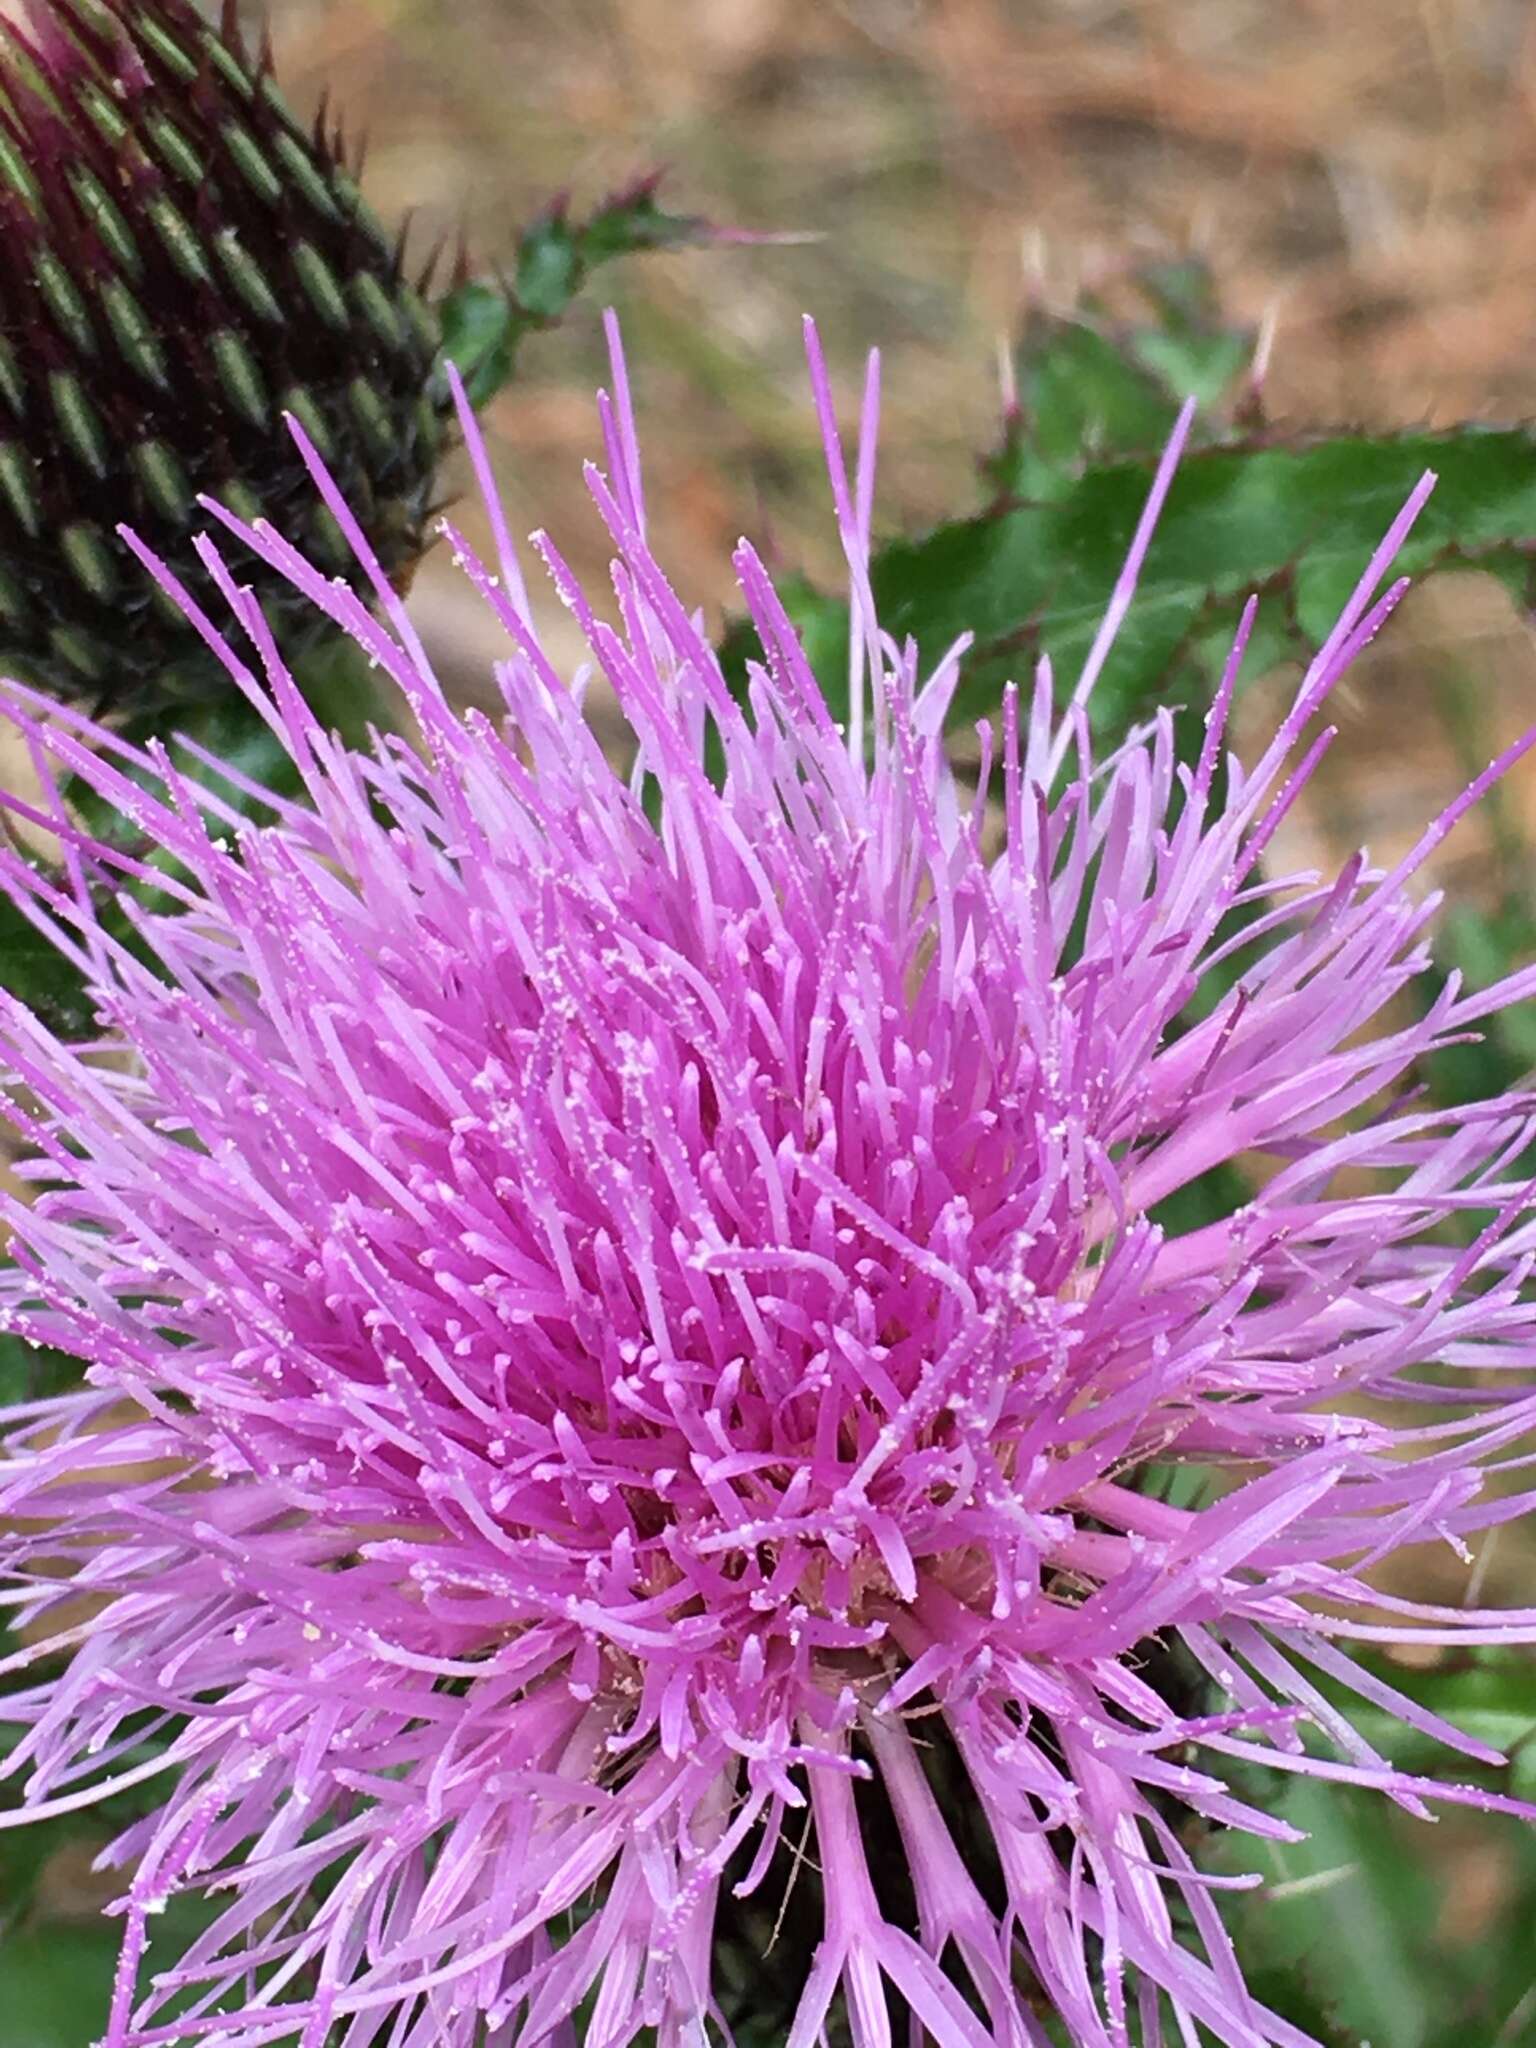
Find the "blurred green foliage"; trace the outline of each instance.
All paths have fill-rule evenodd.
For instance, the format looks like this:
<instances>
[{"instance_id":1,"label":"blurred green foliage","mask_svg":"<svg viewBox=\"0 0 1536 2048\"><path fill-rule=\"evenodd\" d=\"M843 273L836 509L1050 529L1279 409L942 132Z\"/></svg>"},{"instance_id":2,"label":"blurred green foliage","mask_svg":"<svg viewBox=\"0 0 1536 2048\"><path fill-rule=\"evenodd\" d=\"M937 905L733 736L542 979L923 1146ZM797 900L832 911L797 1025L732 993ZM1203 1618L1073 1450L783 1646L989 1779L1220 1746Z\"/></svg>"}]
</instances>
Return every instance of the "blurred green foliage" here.
<instances>
[{"instance_id":1,"label":"blurred green foliage","mask_svg":"<svg viewBox=\"0 0 1536 2048\"><path fill-rule=\"evenodd\" d=\"M657 201L658 180L651 176L612 196L584 220L572 220L566 201L557 202L522 232L510 279L500 282L469 280L455 285L438 305L444 358L458 367L471 402L481 407L513 377L520 345L529 334L552 326L565 314L596 268L626 254L683 247L709 239L719 231L699 217L668 213Z\"/></svg>"},{"instance_id":2,"label":"blurred green foliage","mask_svg":"<svg viewBox=\"0 0 1536 2048\"><path fill-rule=\"evenodd\" d=\"M980 466L992 499L975 513L876 547L871 584L884 627L898 638L911 634L929 664L965 632L974 636L955 703L956 720L990 717L1006 679L1028 680L1038 655L1049 654L1060 696L1070 692L1114 587L1183 397L1205 402L1157 526L1131 610L1090 704L1095 728L1111 740L1162 703L1199 702L1226 658L1239 612L1250 594L1261 599L1245 674L1316 651L1396 514L1427 469L1440 479L1391 573L1423 577L1442 567L1473 564L1500 578L1525 604L1536 600L1536 432L1471 425L1441 433L1281 437L1258 421L1252 335L1221 325L1208 275L1188 264L1153 266L1139 277L1147 320L1119 320L1090 300L1075 318L1039 314L1027 324L1016 357L1017 404L1009 412L1001 447ZM843 596L790 577L785 597L834 709L845 708L847 611ZM744 625L728 635L724 654L736 678L760 650Z\"/></svg>"}]
</instances>

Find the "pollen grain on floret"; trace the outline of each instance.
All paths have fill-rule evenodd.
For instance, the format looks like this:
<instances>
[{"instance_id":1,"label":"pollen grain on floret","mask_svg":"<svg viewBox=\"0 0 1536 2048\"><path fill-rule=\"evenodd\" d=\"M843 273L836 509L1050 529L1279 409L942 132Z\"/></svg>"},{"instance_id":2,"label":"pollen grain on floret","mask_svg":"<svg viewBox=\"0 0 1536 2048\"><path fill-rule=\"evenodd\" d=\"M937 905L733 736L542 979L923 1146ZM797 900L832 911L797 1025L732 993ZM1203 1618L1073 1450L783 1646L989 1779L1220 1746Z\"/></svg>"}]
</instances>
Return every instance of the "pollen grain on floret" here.
<instances>
[{"instance_id":1,"label":"pollen grain on floret","mask_svg":"<svg viewBox=\"0 0 1536 2048\"><path fill-rule=\"evenodd\" d=\"M219 794L20 688L7 701L40 758L138 814L185 880L179 913L139 912L158 971L96 919L97 882L139 870L66 820L68 883L0 854L5 885L80 959L131 1062L107 1069L7 1000L0 1035L29 1099L40 1199L11 1207L10 1325L90 1362L90 1389L13 1412L0 1489L10 1600L43 1635L73 1588L45 1575L64 1553L105 1602L68 1664L3 1697L33 1817L163 1772L162 1802L114 1845L131 1878L108 2046L527 2047L700 2044L784 1987L787 2048L844 2024L856 2048L884 2048L903 2014L943 2048L1045 2048L1048 2013L1078 2048L1207 2036L1232 2048L1298 2048L1304 2037L1248 1993L1185 1823L1284 1840L1288 1826L1251 1798L1260 1767L1374 1786L1403 1805L1512 1802L1402 1772L1331 1702L1359 1698L1482 1763L1493 1754L1351 1659L1354 1643L1536 1641L1536 1613L1422 1606L1371 1588L1367 1566L1418 1541L1466 1543L1526 1509L1520 1447L1534 1426L1528 1097L1439 1110L1413 1094L1415 1063L1533 985L1446 991L1409 1024L1395 1003L1428 959L1416 873L1444 820L1390 873L1266 877L1258 864L1317 756L1312 717L1397 598L1374 594L1424 495L1414 494L1255 764L1221 760L1241 641L1191 759L1166 713L1095 765L1083 710L1174 472L1171 446L1090 663L1059 714L1046 669L981 738L978 788L959 787L941 742L960 649L923 677L867 600L873 379L851 486L818 353L812 375L854 595L856 661L844 736L757 554L735 561L762 650L741 700L650 553L621 360L592 489L616 547L614 623L600 617L548 539L538 549L631 726L637 765L617 770L540 641L472 420L463 422L490 508L495 562L449 536L507 637L502 724L448 706L399 598L301 428L297 443L381 610L233 511L221 523L386 669L418 712L420 736L349 753L307 713L257 605L206 539L198 554L254 653L214 647L286 737L308 796L237 832ZM176 1889L208 1886L219 1913L177 1972L143 1969L147 1915ZM1271 1168L1241 1208L1182 1229L1169 1198L1251 1155ZM762 1896L809 1918L788 1968L730 1950Z\"/></svg>"}]
</instances>

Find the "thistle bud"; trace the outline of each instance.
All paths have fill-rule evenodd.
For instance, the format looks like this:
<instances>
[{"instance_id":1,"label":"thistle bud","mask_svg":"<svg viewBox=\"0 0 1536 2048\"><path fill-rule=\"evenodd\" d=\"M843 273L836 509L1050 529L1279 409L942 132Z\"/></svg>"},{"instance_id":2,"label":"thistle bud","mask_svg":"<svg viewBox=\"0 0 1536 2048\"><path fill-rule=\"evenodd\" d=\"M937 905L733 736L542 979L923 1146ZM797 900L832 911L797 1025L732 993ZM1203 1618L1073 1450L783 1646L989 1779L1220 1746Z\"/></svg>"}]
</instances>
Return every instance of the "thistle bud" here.
<instances>
[{"instance_id":1,"label":"thistle bud","mask_svg":"<svg viewBox=\"0 0 1536 2048\"><path fill-rule=\"evenodd\" d=\"M433 373L438 341L435 318L402 274L401 254L363 202L324 108L309 131L296 122L274 85L268 45L249 51L229 0L216 27L187 0L30 0L28 23L0 42L0 662L59 692L135 704L221 685L187 623L140 571L116 534L120 522L135 528L197 595L205 584L191 541L206 522L199 494L269 520L342 577L358 572L301 464L284 415L296 415L326 458L389 573L403 576L417 558L445 428ZM241 562L290 657L303 641L298 610L251 561Z\"/></svg>"}]
</instances>

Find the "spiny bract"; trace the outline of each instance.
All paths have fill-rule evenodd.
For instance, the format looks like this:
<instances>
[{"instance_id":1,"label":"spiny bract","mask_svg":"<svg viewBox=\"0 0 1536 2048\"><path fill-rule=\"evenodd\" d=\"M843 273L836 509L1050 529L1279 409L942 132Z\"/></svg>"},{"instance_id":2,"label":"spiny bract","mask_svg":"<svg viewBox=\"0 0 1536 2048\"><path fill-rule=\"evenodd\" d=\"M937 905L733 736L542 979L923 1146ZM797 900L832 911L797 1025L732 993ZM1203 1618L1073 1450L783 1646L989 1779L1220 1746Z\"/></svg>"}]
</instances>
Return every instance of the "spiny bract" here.
<instances>
[{"instance_id":1,"label":"spiny bract","mask_svg":"<svg viewBox=\"0 0 1536 2048\"><path fill-rule=\"evenodd\" d=\"M248 52L229 3L219 28L205 22L188 0L31 0L27 30L0 20L0 411L0 657L56 691L130 703L224 686L224 676L178 609L140 572L115 531L126 520L195 584L199 492L277 522L340 573L355 575L351 554L315 503L282 416L295 413L324 452L389 572L399 574L417 558L442 442L445 389L434 397L435 319L401 272L401 257L362 200L323 110L308 134L289 113L272 80L269 51ZM265 581L273 624L290 648L318 622Z\"/></svg>"},{"instance_id":2,"label":"spiny bract","mask_svg":"<svg viewBox=\"0 0 1536 2048\"><path fill-rule=\"evenodd\" d=\"M126 1935L106 2043L335 2048L700 2048L788 1982L787 2048L888 2048L903 2017L939 2048L1300 2046L1304 2036L1249 1995L1185 1823L1289 1836L1244 1790L1271 1769L1500 1808L1508 1799L1395 1769L1338 1704L1360 1698L1482 1763L1499 1760L1350 1657L1351 1643L1536 1641L1536 1614L1421 1606L1372 1589L1370 1567L1409 1544L1467 1542L1530 1505L1518 1485L1536 1415L1528 1097L1436 1111L1412 1096L1414 1062L1532 987L1529 973L1473 999L1451 986L1414 1022L1396 1002L1427 958L1415 871L1460 804L1392 872L1261 878L1258 865L1325 740L1290 760L1327 691L1397 598L1370 598L1421 497L1397 523L1254 769L1221 762L1235 660L1189 766L1167 716L1095 765L1082 706L1131 594L1171 455L1067 717L1009 692L968 801L940 744L956 656L923 682L867 604L873 403L852 488L813 357L873 719L839 732L757 555L735 558L763 650L745 709L651 554L621 372L594 494L616 543L615 624L603 621L547 542L541 551L636 736L635 774L615 769L539 641L495 501L496 574L449 537L506 631L505 726L450 709L378 564L383 625L268 528L226 527L387 667L417 708L421 737L351 754L316 728L251 597L202 549L268 680L203 629L290 747L311 800L257 829L156 757L13 690L13 715L57 777L80 775L178 861L179 915L135 914L162 976L96 921L99 880L145 873L52 808L70 884L5 858L6 884L92 977L113 1063L0 1001L0 1039L27 1094L39 1201L6 1205L18 1264L2 1291L6 1325L88 1361L90 1388L13 1411L0 1478L0 1557L26 1637L8 1696L24 1821L160 1779L161 1805L120 1836ZM721 1916L793 1883L820 1905L811 1942L747 1967ZM1246 1207L1181 1230L1168 1200L1240 1154L1269 1165ZM183 1887L209 1890L208 1925L170 1966L146 1944L156 1911ZM1158 1684L1182 1657L1204 1694Z\"/></svg>"}]
</instances>

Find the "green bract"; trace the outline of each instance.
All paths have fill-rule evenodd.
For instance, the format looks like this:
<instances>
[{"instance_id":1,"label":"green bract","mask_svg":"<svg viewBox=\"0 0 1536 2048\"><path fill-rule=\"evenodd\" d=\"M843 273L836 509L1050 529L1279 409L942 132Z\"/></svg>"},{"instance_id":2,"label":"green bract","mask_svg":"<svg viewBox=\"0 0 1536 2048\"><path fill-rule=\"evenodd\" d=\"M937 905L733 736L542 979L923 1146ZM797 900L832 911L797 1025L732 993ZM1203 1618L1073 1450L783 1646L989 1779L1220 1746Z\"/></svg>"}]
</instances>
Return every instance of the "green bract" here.
<instances>
[{"instance_id":1,"label":"green bract","mask_svg":"<svg viewBox=\"0 0 1536 2048\"><path fill-rule=\"evenodd\" d=\"M215 28L184 0L36 0L29 25L0 48L0 660L59 692L140 704L226 686L184 618L154 591L116 537L119 523L131 524L197 593L203 577L191 548L201 493L273 522L339 575L357 575L298 458L284 415L297 416L326 456L388 572L403 577L418 556L445 428L434 378L438 322L402 273L401 253L361 199L324 109L308 132L290 114L272 80L269 51L248 51L230 5ZM289 649L311 627L247 559L274 628Z\"/></svg>"}]
</instances>

